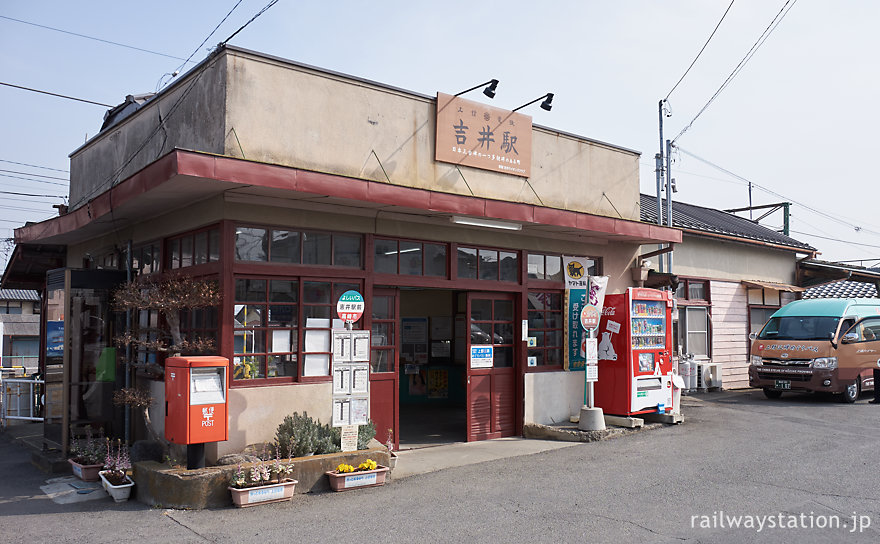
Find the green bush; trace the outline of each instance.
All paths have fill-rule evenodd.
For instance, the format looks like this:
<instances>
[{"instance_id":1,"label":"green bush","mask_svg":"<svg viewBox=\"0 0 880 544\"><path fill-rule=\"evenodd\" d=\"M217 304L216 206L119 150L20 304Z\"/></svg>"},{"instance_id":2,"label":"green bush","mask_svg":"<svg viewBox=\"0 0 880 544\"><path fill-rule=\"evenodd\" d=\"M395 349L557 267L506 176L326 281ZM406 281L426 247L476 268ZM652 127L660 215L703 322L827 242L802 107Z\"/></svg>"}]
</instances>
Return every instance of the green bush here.
<instances>
[{"instance_id":1,"label":"green bush","mask_svg":"<svg viewBox=\"0 0 880 544\"><path fill-rule=\"evenodd\" d=\"M296 411L292 415L286 416L277 429L275 440L278 453L281 457L302 457L308 455L340 452L341 429L337 427L332 427L328 424L322 424L312 418L305 412L301 415ZM375 435L375 426L371 420L367 425L360 425L358 431L358 449L366 449L369 442Z\"/></svg>"}]
</instances>

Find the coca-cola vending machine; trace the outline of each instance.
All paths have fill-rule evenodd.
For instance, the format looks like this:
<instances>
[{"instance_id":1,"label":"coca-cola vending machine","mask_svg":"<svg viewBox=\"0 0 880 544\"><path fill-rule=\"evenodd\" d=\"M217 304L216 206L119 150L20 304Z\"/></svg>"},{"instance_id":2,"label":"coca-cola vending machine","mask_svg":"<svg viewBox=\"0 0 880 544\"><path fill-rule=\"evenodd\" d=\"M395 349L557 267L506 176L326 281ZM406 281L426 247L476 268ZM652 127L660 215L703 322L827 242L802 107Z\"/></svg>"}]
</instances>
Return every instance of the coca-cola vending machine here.
<instances>
[{"instance_id":1,"label":"coca-cola vending machine","mask_svg":"<svg viewBox=\"0 0 880 544\"><path fill-rule=\"evenodd\" d=\"M664 413L673 409L671 312L673 303L672 292L652 289L630 287L625 293L606 295L599 328L598 345L598 381L595 393L596 406L601 407L606 414L626 416L645 413L658 412Z\"/></svg>"}]
</instances>

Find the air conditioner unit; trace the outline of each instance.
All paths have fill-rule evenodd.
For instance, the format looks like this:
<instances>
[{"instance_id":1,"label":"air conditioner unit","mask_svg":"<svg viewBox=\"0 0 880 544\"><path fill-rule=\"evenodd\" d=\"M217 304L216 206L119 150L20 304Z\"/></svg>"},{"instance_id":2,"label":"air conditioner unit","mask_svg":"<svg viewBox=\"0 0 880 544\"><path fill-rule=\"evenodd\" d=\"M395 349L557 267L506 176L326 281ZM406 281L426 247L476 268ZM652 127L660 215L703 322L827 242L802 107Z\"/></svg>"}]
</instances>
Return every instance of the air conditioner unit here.
<instances>
[{"instance_id":1,"label":"air conditioner unit","mask_svg":"<svg viewBox=\"0 0 880 544\"><path fill-rule=\"evenodd\" d=\"M697 366L697 389L705 391L712 390L721 390L723 385L722 368L720 363L713 363L699 363Z\"/></svg>"}]
</instances>

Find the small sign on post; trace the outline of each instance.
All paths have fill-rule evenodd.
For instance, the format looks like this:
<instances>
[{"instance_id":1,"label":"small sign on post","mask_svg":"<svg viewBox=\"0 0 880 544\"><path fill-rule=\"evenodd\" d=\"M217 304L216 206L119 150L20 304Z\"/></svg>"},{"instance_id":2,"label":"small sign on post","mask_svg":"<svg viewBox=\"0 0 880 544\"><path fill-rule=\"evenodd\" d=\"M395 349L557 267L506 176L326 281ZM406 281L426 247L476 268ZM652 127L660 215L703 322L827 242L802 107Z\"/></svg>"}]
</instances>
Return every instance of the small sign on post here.
<instances>
[{"instance_id":1,"label":"small sign on post","mask_svg":"<svg viewBox=\"0 0 880 544\"><path fill-rule=\"evenodd\" d=\"M345 425L341 427L341 450L344 452L355 451L357 450L358 432L359 425Z\"/></svg>"}]
</instances>

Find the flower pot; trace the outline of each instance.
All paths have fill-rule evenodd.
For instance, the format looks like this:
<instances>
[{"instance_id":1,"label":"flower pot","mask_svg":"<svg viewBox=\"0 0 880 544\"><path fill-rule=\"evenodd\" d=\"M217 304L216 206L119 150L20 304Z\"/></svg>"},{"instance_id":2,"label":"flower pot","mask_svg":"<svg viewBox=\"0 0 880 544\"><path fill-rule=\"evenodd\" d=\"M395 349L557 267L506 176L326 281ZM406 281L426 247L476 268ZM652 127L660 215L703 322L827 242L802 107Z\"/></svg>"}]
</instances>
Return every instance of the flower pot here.
<instances>
[{"instance_id":1,"label":"flower pot","mask_svg":"<svg viewBox=\"0 0 880 544\"><path fill-rule=\"evenodd\" d=\"M332 491L343 491L358 488L379 486L384 485L387 473L390 468L379 465L375 470L359 471L348 473L339 473L335 471L330 471L326 472L329 480Z\"/></svg>"},{"instance_id":2,"label":"flower pot","mask_svg":"<svg viewBox=\"0 0 880 544\"><path fill-rule=\"evenodd\" d=\"M75 476L84 481L91 482L99 481L99 472L104 469L103 464L87 465L80 464L72 459L68 460L72 467L72 471Z\"/></svg>"},{"instance_id":3,"label":"flower pot","mask_svg":"<svg viewBox=\"0 0 880 544\"><path fill-rule=\"evenodd\" d=\"M231 493L232 499L235 506L241 507L245 507L276 502L291 501L294 492L295 486L298 482L294 480L255 487L243 488L228 487Z\"/></svg>"},{"instance_id":4,"label":"flower pot","mask_svg":"<svg viewBox=\"0 0 880 544\"><path fill-rule=\"evenodd\" d=\"M104 488L116 502L124 502L129 499L132 487L134 486L134 482L127 476L125 478L127 483L119 485L112 484L105 476L106 471L100 471L99 474L101 480Z\"/></svg>"}]
</instances>

